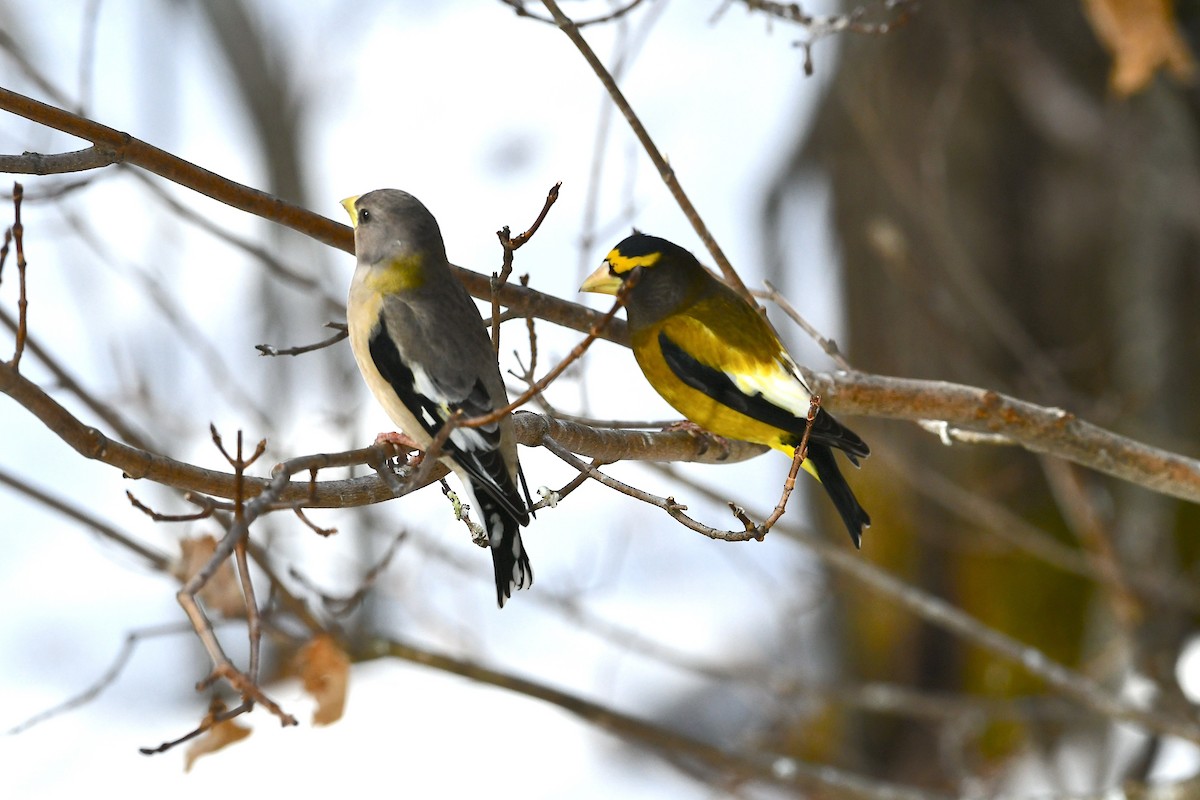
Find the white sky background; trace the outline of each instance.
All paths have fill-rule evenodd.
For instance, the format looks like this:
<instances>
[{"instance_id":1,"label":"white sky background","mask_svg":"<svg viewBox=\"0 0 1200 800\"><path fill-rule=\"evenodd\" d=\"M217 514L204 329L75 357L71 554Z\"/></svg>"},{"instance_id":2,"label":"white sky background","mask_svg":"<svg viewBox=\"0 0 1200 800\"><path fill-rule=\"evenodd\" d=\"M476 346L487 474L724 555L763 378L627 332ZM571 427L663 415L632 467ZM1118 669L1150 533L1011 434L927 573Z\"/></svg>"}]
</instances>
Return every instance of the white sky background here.
<instances>
[{"instance_id":1,"label":"white sky background","mask_svg":"<svg viewBox=\"0 0 1200 800\"><path fill-rule=\"evenodd\" d=\"M598 243L582 254L579 247L599 113L607 101L595 77L566 37L550 26L518 18L498 2L437 2L321 4L261 3L262 18L289 37L289 72L304 91L313 210L343 221L338 199L388 185L412 191L438 216L452 261L483 272L499 268L495 229L531 223L552 183L563 181L562 197L515 265L540 290L566 298L631 225L674 239L710 261L621 118L614 116L599 195ZM149 759L136 750L182 734L200 719L207 697L190 691L203 662L190 635L145 642L118 681L95 702L0 742L5 797L63 796L101 785L118 786L131 796L211 796L218 791L266 788L279 795L356 794L367 788L420 796L709 797L711 791L652 758L630 758L616 741L548 706L411 665L381 662L355 667L346 718L325 730L308 725L306 700L293 683L268 689L303 725L284 731L262 711L254 713L255 736L182 774L182 749ZM582 632L545 601L575 596L594 614L706 660L759 651L779 638L766 598L800 616L820 605L824 585L797 548L779 537L734 547L692 535L657 511L592 484L538 518L526 535L538 581L500 613L494 606L490 558L467 542L436 490L370 510L386 531L405 522L470 571L466 578L416 545L404 547L376 592L382 629L531 677L637 714L704 682ZM131 402L138 375L156 406L171 408L171 428L148 431L170 454L216 468L222 465L205 436L210 419L231 439L239 426L256 442L265 425L182 345L129 275L132 266L165 283L276 427L261 469L285 457L362 445L390 424L361 389L345 343L287 367L256 355L252 345L272 338L256 311L261 269L251 258L180 221L138 182L113 173L56 206L31 202L25 206L31 333L89 386L114 403ZM621 85L726 252L750 286L760 283L757 211L761 192L819 93L836 47L827 42L816 49L817 77L806 80L789 32L733 8L711 25L720 1L669 3ZM0 604L0 730L84 690L106 670L129 629L184 620L169 580L147 572L129 555L0 486ZM264 172L244 143L251 135L200 20L177 19L149 0L101 4L88 115L234 180L263 187ZM171 512L183 510L167 493L125 481L110 467L83 462L11 401L0 401L0 464L169 553L178 537L203 530L151 524L124 501L125 488ZM564 407L612 417L674 417L644 383L627 351L601 343L588 356L586 385L565 381L550 395ZM835 263L823 235L827 213L818 188L796 209L793 301L818 327L835 334ZM329 511L312 516L342 532L327 542L281 516L270 525L276 547L332 592L354 590L363 546L350 515ZM54 2L20 14L16 34L38 68L73 98L77 95L83 2ZM297 242L268 224L168 186L188 206L257 243L276 246L341 300L353 262L346 254ZM699 468L695 473L759 512L773 506L787 463L770 455L745 465ZM8 116L0 118L0 152L60 152L82 144ZM525 449L521 454L532 485L561 486L570 472L547 454ZM112 255L111 264L62 231L64 208L86 219ZM296 345L321 338L330 315L311 302L312 317L287 320ZM674 494L669 478L621 464L612 473L658 494ZM542 324L541 364L554 363L578 338ZM254 395L283 368L299 381L287 398ZM729 527L726 510L680 496L702 520ZM606 62L613 51L614 27L584 32ZM5 59L2 85L42 98ZM15 272L6 270L0 304L15 309ZM520 324L505 326L506 354L526 343ZM329 407L328 383L346 379L343 407ZM58 180L23 176L29 195ZM797 357L824 369L812 346L800 344ZM37 381L46 374L28 354L22 367ZM584 17L602 3L567 10Z\"/></svg>"}]
</instances>

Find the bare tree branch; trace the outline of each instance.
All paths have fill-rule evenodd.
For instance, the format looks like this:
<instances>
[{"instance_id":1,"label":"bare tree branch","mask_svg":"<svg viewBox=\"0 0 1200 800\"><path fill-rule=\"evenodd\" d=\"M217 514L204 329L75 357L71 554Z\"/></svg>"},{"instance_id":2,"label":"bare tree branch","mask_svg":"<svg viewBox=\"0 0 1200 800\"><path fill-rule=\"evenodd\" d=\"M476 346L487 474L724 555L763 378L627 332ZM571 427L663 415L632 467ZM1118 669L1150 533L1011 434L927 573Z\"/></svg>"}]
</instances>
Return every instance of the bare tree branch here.
<instances>
[{"instance_id":1,"label":"bare tree branch","mask_svg":"<svg viewBox=\"0 0 1200 800\"><path fill-rule=\"evenodd\" d=\"M518 676L487 668L473 662L424 649L396 640L377 640L369 643L363 657L385 655L465 677L479 683L495 686L552 704L612 734L637 743L668 756L692 759L731 775L782 786L802 788L818 786L837 791L841 797L899 800L939 800L946 796L909 787L875 781L822 764L815 764L772 753L730 751L645 721L614 709Z\"/></svg>"},{"instance_id":2,"label":"bare tree branch","mask_svg":"<svg viewBox=\"0 0 1200 800\"><path fill-rule=\"evenodd\" d=\"M350 227L278 199L266 193L227 179L124 133L77 115L0 87L0 108L52 128L92 141L104 154L104 164L131 164L232 207L277 223L353 255L353 233ZM506 284L497 289L500 302L525 316L534 316L585 333L601 315L582 305L567 302L522 286ZM492 289L489 277L455 266L454 271L473 296L490 301ZM619 343L628 342L624 322L614 321L601 337ZM0 156L0 170L23 173L21 157Z\"/></svg>"},{"instance_id":3,"label":"bare tree branch","mask_svg":"<svg viewBox=\"0 0 1200 800\"><path fill-rule=\"evenodd\" d=\"M834 376L814 372L811 377L815 388L838 412L912 420L937 420L972 431L1003 435L1008 442L1037 453L1058 457L1155 491L1193 502L1200 502L1200 461L1145 444L1093 425L1062 409L1044 407L990 390L942 381L927 381L850 372Z\"/></svg>"},{"instance_id":4,"label":"bare tree branch","mask_svg":"<svg viewBox=\"0 0 1200 800\"><path fill-rule=\"evenodd\" d=\"M596 74L614 102L620 110L678 204L715 261L725 279L732 287L753 304L753 297L729 261L686 194L673 170L656 146L638 117L616 84L612 76L580 33L578 25L565 15L554 0L542 0L545 6L560 29L575 45Z\"/></svg>"},{"instance_id":5,"label":"bare tree branch","mask_svg":"<svg viewBox=\"0 0 1200 800\"><path fill-rule=\"evenodd\" d=\"M940 599L903 581L850 552L785 524L775 528L814 553L828 566L896 602L921 618L1019 665L1061 693L1104 717L1123 720L1154 732L1176 736L1200 744L1200 723L1140 705L1117 694L1086 675L1058 663L1039 650L986 625L976 618ZM715 501L722 501L713 490L684 478L678 478L693 489Z\"/></svg>"}]
</instances>

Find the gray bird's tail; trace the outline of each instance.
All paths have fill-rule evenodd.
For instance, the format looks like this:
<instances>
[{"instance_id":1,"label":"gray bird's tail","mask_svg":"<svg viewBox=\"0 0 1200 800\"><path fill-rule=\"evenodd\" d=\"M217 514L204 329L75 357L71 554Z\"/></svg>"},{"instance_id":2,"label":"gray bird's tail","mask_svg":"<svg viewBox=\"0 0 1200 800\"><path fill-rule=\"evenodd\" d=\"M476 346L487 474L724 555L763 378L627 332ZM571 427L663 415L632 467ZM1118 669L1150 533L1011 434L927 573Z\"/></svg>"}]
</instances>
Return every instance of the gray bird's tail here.
<instances>
[{"instance_id":1,"label":"gray bird's tail","mask_svg":"<svg viewBox=\"0 0 1200 800\"><path fill-rule=\"evenodd\" d=\"M502 609L514 590L530 588L533 581L533 571L520 534L521 520L514 516L508 504L500 502L482 490L477 490L475 499L479 508L480 523L487 531L493 560L498 604Z\"/></svg>"}]
</instances>

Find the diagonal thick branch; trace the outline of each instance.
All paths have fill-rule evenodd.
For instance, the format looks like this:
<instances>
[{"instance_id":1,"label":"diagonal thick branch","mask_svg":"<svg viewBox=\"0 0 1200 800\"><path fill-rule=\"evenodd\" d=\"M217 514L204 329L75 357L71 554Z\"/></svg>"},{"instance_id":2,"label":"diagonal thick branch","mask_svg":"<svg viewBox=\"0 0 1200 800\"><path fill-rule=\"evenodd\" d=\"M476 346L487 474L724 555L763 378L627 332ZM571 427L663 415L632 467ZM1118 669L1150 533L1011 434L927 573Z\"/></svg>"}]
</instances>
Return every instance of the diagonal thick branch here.
<instances>
[{"instance_id":1,"label":"diagonal thick branch","mask_svg":"<svg viewBox=\"0 0 1200 800\"><path fill-rule=\"evenodd\" d=\"M207 170L125 133L70 112L0 87L0 109L92 142L95 147L73 154L50 156L33 153L18 155L0 155L0 172L15 174L41 174L99 168L119 164L133 165L232 207L277 223L344 252L353 254L353 233L350 227ZM496 292L499 302L523 316L533 316L585 333L602 315L582 305L564 301L520 285L504 284ZM490 277L456 266L455 273L473 296L487 301L493 296ZM602 338L624 344L627 340L624 322L615 320L604 331Z\"/></svg>"}]
</instances>

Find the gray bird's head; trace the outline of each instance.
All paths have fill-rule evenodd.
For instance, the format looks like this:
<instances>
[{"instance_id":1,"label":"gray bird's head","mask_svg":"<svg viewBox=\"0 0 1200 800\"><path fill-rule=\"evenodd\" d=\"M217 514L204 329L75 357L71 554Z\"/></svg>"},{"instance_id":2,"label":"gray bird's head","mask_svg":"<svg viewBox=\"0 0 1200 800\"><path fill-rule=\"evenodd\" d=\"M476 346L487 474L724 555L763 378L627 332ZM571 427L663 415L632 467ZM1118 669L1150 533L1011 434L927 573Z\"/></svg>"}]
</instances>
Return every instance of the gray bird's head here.
<instances>
[{"instance_id":1,"label":"gray bird's head","mask_svg":"<svg viewBox=\"0 0 1200 800\"><path fill-rule=\"evenodd\" d=\"M343 200L342 204L350 215L355 231L355 253L361 264L422 272L432 264L446 264L446 258L443 240L436 219L419 200L406 192L394 189L380 189Z\"/></svg>"}]
</instances>

